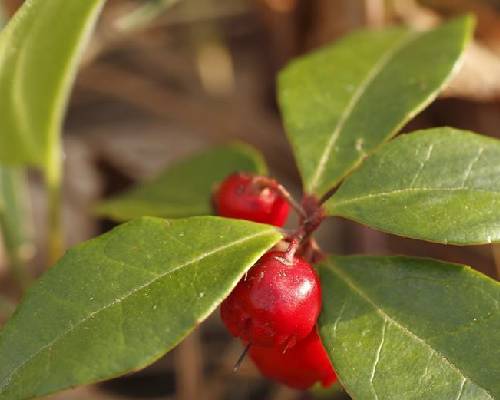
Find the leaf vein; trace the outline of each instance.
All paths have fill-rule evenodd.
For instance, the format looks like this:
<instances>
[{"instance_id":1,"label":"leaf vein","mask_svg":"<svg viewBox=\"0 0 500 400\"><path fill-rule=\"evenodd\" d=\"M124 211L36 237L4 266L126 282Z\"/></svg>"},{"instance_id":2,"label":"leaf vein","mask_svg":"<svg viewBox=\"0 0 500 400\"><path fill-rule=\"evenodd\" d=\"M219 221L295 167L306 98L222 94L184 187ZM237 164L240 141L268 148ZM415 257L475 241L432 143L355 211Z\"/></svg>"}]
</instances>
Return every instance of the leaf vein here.
<instances>
[{"instance_id":1,"label":"leaf vein","mask_svg":"<svg viewBox=\"0 0 500 400\"><path fill-rule=\"evenodd\" d=\"M419 168L416 173L409 186L411 188L413 188L413 186L422 172L426 163L428 162L431 156L432 151L434 147L432 143L428 148L426 156L424 160L420 162L420 164Z\"/></svg>"},{"instance_id":2,"label":"leaf vein","mask_svg":"<svg viewBox=\"0 0 500 400\"><path fill-rule=\"evenodd\" d=\"M496 191L494 191L477 189L473 188L467 188L459 187L457 188L411 188L397 189L385 192L373 193L368 194L348 199L334 203L335 208L349 204L358 202L374 198L389 196L413 192L450 192L471 191L479 193L489 193L487 194L500 193Z\"/></svg>"},{"instance_id":3,"label":"leaf vein","mask_svg":"<svg viewBox=\"0 0 500 400\"><path fill-rule=\"evenodd\" d=\"M436 351L432 350L429 352L429 356L424 370L422 375L420 376L419 381L419 385L425 384L424 383L424 382L429 372L429 369L432 357L434 356L435 352Z\"/></svg>"},{"instance_id":4,"label":"leaf vein","mask_svg":"<svg viewBox=\"0 0 500 400\"><path fill-rule=\"evenodd\" d=\"M375 389L374 384L374 379L376 372L376 370L380 360L380 355L385 341L386 329L389 321L385 318L382 326L382 330L380 343L375 353L374 363L373 364L369 382L370 382L371 387L375 400L378 400L378 396Z\"/></svg>"},{"instance_id":5,"label":"leaf vein","mask_svg":"<svg viewBox=\"0 0 500 400\"><path fill-rule=\"evenodd\" d=\"M333 333L333 337L336 338L337 336L337 328L338 324L342 318L346 307L347 301L345 301L341 307L340 311L338 316L334 322L332 329ZM332 353L332 355L335 349L335 347L334 346Z\"/></svg>"},{"instance_id":6,"label":"leaf vein","mask_svg":"<svg viewBox=\"0 0 500 400\"><path fill-rule=\"evenodd\" d=\"M460 399L462 396L464 388L466 381L466 380L467 379L463 378L460 384L459 390L457 395L456 400L460 400Z\"/></svg>"},{"instance_id":7,"label":"leaf vein","mask_svg":"<svg viewBox=\"0 0 500 400\"><path fill-rule=\"evenodd\" d=\"M374 310L384 319L396 326L405 334L421 344L425 347L439 355L443 361L445 363L462 378L472 383L483 390L489 397L492 400L495 398L484 388L478 385L469 378L465 376L461 370L455 365L444 355L435 349L422 338L418 336L401 323L389 315L381 308L359 287L351 280L349 276L333 263L329 263L330 268L334 271L337 276L341 279L361 298L374 308Z\"/></svg>"},{"instance_id":8,"label":"leaf vein","mask_svg":"<svg viewBox=\"0 0 500 400\"><path fill-rule=\"evenodd\" d=\"M474 157L469 165L466 170L464 176L462 184L462 188L465 188L466 183L469 178L474 166L479 160L485 149L486 148L481 147L478 152L476 156Z\"/></svg>"},{"instance_id":9,"label":"leaf vein","mask_svg":"<svg viewBox=\"0 0 500 400\"><path fill-rule=\"evenodd\" d=\"M196 257L164 273L157 276L140 286L126 293L122 296L108 303L96 310L90 313L79 321L72 325L66 330L56 337L51 341L27 358L11 371L11 372L3 381L0 386L0 394L4 393L14 376L28 363L40 354L47 349L51 352L53 346L60 340L72 332L76 328L103 311L117 304L119 304L134 294L148 287L157 281L169 275L178 270L200 261L233 246L244 243L255 238L266 235L272 232L274 230L265 230L252 235L241 238L203 253Z\"/></svg>"},{"instance_id":10,"label":"leaf vein","mask_svg":"<svg viewBox=\"0 0 500 400\"><path fill-rule=\"evenodd\" d=\"M360 83L343 112L340 117L337 124L332 133L327 143L311 180L310 191L314 191L316 188L321 177L324 173L332 151L339 137L342 130L365 91L380 73L389 63L402 47L417 36L414 34L409 34L393 47L389 48L382 56Z\"/></svg>"}]
</instances>

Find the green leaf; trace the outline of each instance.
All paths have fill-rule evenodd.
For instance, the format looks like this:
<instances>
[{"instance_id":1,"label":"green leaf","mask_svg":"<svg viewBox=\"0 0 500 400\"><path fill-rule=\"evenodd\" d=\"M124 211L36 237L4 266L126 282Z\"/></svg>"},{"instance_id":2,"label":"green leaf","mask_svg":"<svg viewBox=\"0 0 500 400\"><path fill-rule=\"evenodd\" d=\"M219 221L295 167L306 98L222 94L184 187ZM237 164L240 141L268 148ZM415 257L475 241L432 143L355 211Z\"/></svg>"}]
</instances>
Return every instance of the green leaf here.
<instances>
[{"instance_id":1,"label":"green leaf","mask_svg":"<svg viewBox=\"0 0 500 400\"><path fill-rule=\"evenodd\" d=\"M47 169L59 157L60 147L60 131L69 92L75 76L77 64L85 42L103 4L103 0L26 0L23 5L0 34L0 109L2 113L0 120L0 162L4 164L31 164Z\"/></svg>"},{"instance_id":2,"label":"green leaf","mask_svg":"<svg viewBox=\"0 0 500 400\"><path fill-rule=\"evenodd\" d=\"M287 133L292 145L306 192L323 195L363 161L365 156L391 137L410 119L433 100L455 69L471 34L473 21L471 17L461 17L424 34L408 31L401 28L390 28L379 31L363 31L355 33L337 43L294 61L279 76L279 100Z\"/></svg>"},{"instance_id":3,"label":"green leaf","mask_svg":"<svg viewBox=\"0 0 500 400\"><path fill-rule=\"evenodd\" d=\"M327 212L331 215L343 216L384 231L404 236L436 242L462 245L500 242L500 141L483 136L450 128L435 128L402 136L385 145L381 150L367 160L362 167L346 180L336 193L326 204Z\"/></svg>"},{"instance_id":4,"label":"green leaf","mask_svg":"<svg viewBox=\"0 0 500 400\"><path fill-rule=\"evenodd\" d=\"M26 241L27 232L25 232L25 225L24 221L26 212L24 205L27 194L26 179L24 171L17 168L6 168L0 166L0 232L1 230L6 249L19 249Z\"/></svg>"},{"instance_id":5,"label":"green leaf","mask_svg":"<svg viewBox=\"0 0 500 400\"><path fill-rule=\"evenodd\" d=\"M211 195L215 185L233 172L242 171L265 174L267 170L263 158L256 150L249 146L241 144L233 144L212 149L196 155L169 167L152 181L144 183L123 194L105 201L96 208L97 214L110 217L118 221L122 221L146 215L174 218L198 215L206 215L212 213Z\"/></svg>"},{"instance_id":6,"label":"green leaf","mask_svg":"<svg viewBox=\"0 0 500 400\"><path fill-rule=\"evenodd\" d=\"M500 398L500 284L467 267L426 259L399 257L330 257L320 268L323 296L323 310L319 321L320 333L341 382L354 399L490 400Z\"/></svg>"},{"instance_id":7,"label":"green leaf","mask_svg":"<svg viewBox=\"0 0 500 400\"><path fill-rule=\"evenodd\" d=\"M195 217L187 219L170 221L154 218L144 218L132 221L72 249L32 288L12 318L0 333L0 400L25 399L44 395L73 386L110 378L150 364L176 345L198 324L204 320L229 293L244 273L261 255L282 237L272 226L215 217Z\"/></svg>"},{"instance_id":8,"label":"green leaf","mask_svg":"<svg viewBox=\"0 0 500 400\"><path fill-rule=\"evenodd\" d=\"M26 173L23 169L4 167L0 167L0 243L3 238L3 244L8 262L12 270L14 277L23 289L29 286L30 280L26 265L33 247L32 239L32 232L31 215L29 211L28 183Z\"/></svg>"}]
</instances>

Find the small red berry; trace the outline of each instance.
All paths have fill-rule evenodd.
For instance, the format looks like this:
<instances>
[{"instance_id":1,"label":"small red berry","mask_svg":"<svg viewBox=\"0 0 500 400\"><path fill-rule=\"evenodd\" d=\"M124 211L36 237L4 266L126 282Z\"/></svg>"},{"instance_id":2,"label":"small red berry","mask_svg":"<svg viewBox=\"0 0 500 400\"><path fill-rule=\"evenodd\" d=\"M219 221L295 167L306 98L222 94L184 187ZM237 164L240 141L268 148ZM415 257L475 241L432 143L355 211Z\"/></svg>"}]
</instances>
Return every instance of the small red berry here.
<instances>
[{"instance_id":1,"label":"small red berry","mask_svg":"<svg viewBox=\"0 0 500 400\"><path fill-rule=\"evenodd\" d=\"M287 260L285 252L274 251L265 254L238 284L230 295L221 305L221 318L233 336L239 337L252 345L265 346L275 346L281 351L285 351L307 336L315 326L321 307L321 290L319 280L315 271L306 261L296 255L291 262Z\"/></svg>"},{"instance_id":2,"label":"small red berry","mask_svg":"<svg viewBox=\"0 0 500 400\"><path fill-rule=\"evenodd\" d=\"M315 328L309 335L295 346L284 353L277 348L257 346L251 346L250 351L250 357L263 375L270 378L297 389L304 390L310 387L317 382L321 382L324 387L328 387L336 381L336 375L330 361L318 335Z\"/></svg>"},{"instance_id":3,"label":"small red berry","mask_svg":"<svg viewBox=\"0 0 500 400\"><path fill-rule=\"evenodd\" d=\"M277 226L283 226L288 216L289 210L289 204L281 195L278 190L270 186L264 185L256 180L255 177L248 174L239 173L235 173L226 178L219 187L214 197L214 202L218 215L231 218L242 219L257 222L265 223Z\"/></svg>"}]
</instances>

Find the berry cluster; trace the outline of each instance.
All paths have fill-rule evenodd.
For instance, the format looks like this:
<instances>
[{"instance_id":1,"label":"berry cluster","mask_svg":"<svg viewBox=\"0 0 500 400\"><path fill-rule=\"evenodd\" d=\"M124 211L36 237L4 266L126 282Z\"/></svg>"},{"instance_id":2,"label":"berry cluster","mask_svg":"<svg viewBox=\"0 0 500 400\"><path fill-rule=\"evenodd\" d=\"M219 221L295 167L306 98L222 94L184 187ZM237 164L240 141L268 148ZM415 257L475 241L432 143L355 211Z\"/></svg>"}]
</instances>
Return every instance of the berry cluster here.
<instances>
[{"instance_id":1,"label":"berry cluster","mask_svg":"<svg viewBox=\"0 0 500 400\"><path fill-rule=\"evenodd\" d=\"M318 382L327 387L337 379L315 327L321 307L321 287L316 272L306 260L296 254L299 242L305 238L303 234L299 240L295 237L289 239L288 249L284 251L274 250L264 254L239 283L221 306L221 318L232 335L240 338L248 347L250 356L263 375L297 389L306 389ZM222 216L266 223L281 227L287 221L290 197L276 181L263 177L258 177L247 174L237 173L226 178L219 187L214 196L214 203L217 213ZM304 227L311 221L301 214Z\"/></svg>"}]
</instances>

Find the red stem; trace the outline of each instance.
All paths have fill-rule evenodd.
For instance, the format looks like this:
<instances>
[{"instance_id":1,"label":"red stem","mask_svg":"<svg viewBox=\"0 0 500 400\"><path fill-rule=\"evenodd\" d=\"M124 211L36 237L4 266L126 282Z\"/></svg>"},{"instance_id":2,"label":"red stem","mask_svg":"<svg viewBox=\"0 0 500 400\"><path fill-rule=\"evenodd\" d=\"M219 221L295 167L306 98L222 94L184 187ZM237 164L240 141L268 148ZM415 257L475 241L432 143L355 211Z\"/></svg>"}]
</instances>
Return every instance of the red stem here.
<instances>
[{"instance_id":1,"label":"red stem","mask_svg":"<svg viewBox=\"0 0 500 400\"><path fill-rule=\"evenodd\" d=\"M278 191L283 198L289 203L292 208L296 211L300 218L305 218L306 214L303 208L288 191L286 188L275 180L267 177L262 176L254 177L254 182L262 185L271 189Z\"/></svg>"}]
</instances>

